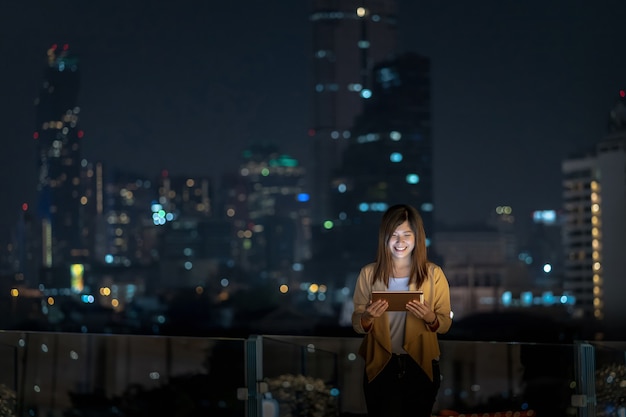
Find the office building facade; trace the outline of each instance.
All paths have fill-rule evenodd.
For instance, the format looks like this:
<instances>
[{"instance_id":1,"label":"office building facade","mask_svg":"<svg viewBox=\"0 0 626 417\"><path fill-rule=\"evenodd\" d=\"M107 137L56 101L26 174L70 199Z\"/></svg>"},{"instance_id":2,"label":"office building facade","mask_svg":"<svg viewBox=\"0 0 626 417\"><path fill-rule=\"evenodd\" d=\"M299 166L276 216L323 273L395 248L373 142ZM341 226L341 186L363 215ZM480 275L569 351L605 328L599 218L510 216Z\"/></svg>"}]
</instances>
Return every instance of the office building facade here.
<instances>
[{"instance_id":1,"label":"office building facade","mask_svg":"<svg viewBox=\"0 0 626 417\"><path fill-rule=\"evenodd\" d=\"M619 98L610 113L608 134L591 151L571 157L562 162L564 211L563 239L565 251L564 280L564 289L571 292L576 298L576 309L579 316L602 321L608 326L626 326L626 305L622 299L626 290L625 278L626 260L622 253L626 243L626 92L620 91Z\"/></svg>"}]
</instances>

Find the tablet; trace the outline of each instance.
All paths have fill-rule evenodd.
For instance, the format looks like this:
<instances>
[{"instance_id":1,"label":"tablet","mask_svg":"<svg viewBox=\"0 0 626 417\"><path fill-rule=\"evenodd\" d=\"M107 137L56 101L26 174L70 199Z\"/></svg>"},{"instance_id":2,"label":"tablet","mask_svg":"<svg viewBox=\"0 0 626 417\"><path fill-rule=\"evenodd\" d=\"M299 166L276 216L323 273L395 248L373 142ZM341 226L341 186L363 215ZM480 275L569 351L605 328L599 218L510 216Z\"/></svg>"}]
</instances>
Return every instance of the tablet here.
<instances>
[{"instance_id":1,"label":"tablet","mask_svg":"<svg viewBox=\"0 0 626 417\"><path fill-rule=\"evenodd\" d=\"M406 305L409 301L414 300L418 300L423 303L424 300L423 295L423 291L372 291L372 302L373 302L379 299L385 299L389 304L388 311L406 311Z\"/></svg>"}]
</instances>

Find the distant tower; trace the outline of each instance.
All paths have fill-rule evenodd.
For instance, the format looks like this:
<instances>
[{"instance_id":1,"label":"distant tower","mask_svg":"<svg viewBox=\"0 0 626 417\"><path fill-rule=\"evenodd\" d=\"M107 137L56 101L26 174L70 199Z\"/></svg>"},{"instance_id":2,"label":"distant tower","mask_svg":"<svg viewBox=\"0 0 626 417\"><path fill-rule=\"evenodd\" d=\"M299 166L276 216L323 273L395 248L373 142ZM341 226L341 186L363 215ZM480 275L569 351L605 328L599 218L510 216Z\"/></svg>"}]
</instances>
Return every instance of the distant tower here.
<instances>
[{"instance_id":1,"label":"distant tower","mask_svg":"<svg viewBox=\"0 0 626 417\"><path fill-rule=\"evenodd\" d=\"M345 268L349 271L374 259L377 243L375 238L383 212L393 204L406 203L415 206L421 213L429 243L434 232L433 173L433 154L431 132L430 60L412 52L378 63L373 69L372 95L353 125L352 135L344 152L341 165L334 173L329 189L334 228L316 228L314 257L320 262L324 259L342 259L341 264L332 269Z\"/></svg>"},{"instance_id":2,"label":"distant tower","mask_svg":"<svg viewBox=\"0 0 626 417\"><path fill-rule=\"evenodd\" d=\"M362 110L364 101L369 97L372 86L371 74L375 64L388 58L396 51L397 38L396 21L396 5L394 0L313 0L313 8L310 16L313 32L313 106L312 125L309 133L314 141L314 164L312 172L313 190L312 201L314 222L319 224L330 215L329 183L333 171L338 167L342 152L351 136L351 131L355 118Z\"/></svg>"},{"instance_id":3,"label":"distant tower","mask_svg":"<svg viewBox=\"0 0 626 417\"><path fill-rule=\"evenodd\" d=\"M81 238L81 176L80 160L81 150L80 140L84 133L78 129L78 117L80 110L76 103L80 84L77 58L70 54L68 45L59 46L55 44L47 50L47 63L38 99L36 101L36 125L34 136L38 144L38 163L39 175L38 182L39 204L39 213L42 226L42 267L61 266L70 262L71 258L78 258L85 255Z\"/></svg>"}]
</instances>

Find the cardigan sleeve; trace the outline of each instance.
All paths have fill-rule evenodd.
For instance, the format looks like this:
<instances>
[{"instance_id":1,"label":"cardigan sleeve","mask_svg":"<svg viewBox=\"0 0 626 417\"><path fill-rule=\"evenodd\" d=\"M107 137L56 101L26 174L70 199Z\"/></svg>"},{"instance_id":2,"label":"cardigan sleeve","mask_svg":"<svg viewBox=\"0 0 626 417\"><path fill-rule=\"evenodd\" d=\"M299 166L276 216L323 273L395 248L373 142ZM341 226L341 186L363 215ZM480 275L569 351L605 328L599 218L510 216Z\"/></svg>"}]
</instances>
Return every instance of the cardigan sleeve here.
<instances>
[{"instance_id":1,"label":"cardigan sleeve","mask_svg":"<svg viewBox=\"0 0 626 417\"><path fill-rule=\"evenodd\" d=\"M432 278L434 282L434 299L432 302L432 308L437 317L439 326L436 330L437 333L442 334L446 333L450 328L452 323L449 284L443 271L440 266L435 266L432 272Z\"/></svg>"}]
</instances>

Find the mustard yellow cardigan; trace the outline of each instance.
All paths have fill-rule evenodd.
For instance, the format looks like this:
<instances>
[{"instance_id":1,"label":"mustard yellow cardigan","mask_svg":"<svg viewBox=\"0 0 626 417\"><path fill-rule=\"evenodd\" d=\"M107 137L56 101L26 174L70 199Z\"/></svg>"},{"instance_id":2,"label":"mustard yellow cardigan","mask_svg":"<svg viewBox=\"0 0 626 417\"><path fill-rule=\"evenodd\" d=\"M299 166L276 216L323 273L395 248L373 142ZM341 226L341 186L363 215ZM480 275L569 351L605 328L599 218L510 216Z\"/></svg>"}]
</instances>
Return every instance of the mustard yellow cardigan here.
<instances>
[{"instance_id":1,"label":"mustard yellow cardigan","mask_svg":"<svg viewBox=\"0 0 626 417\"><path fill-rule=\"evenodd\" d=\"M439 324L435 332L429 328L424 321L407 312L404 342L403 348L422 368L431 379L433 378L432 360L439 358L440 350L437 335L446 333L452 324L449 288L448 282L441 268L431 262L428 266L429 273L428 278L419 289L413 282L408 290L416 290L421 289L424 293L424 298L436 314ZM367 377L370 383L379 374L392 357L390 327L387 313L375 319L368 332L361 325L361 317L371 299L372 291L386 291L385 283L378 281L372 286L372 278L374 267L374 263L366 265L362 268L358 277L353 297L354 309L352 316L352 326L357 333L365 335L358 353L364 358Z\"/></svg>"}]
</instances>

